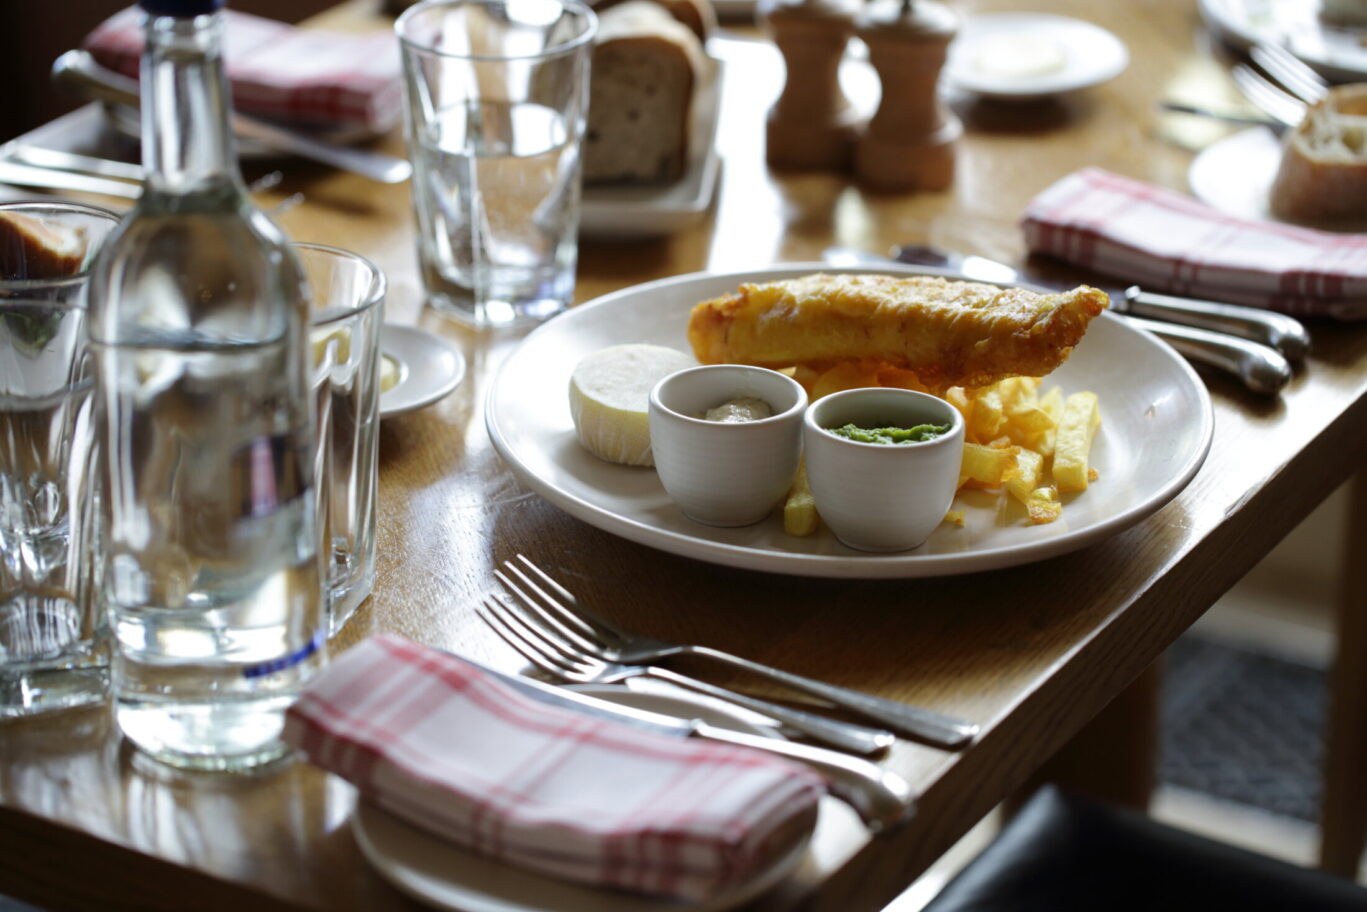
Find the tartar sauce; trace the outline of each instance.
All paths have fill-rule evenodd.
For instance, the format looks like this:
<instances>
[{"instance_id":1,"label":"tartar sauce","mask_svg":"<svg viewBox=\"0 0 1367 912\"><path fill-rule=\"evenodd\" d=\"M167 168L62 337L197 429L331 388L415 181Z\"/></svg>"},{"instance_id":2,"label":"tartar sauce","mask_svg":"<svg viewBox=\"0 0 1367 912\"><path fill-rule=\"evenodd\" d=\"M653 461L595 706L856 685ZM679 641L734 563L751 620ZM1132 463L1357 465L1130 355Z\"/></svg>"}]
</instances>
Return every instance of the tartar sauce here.
<instances>
[{"instance_id":1,"label":"tartar sauce","mask_svg":"<svg viewBox=\"0 0 1367 912\"><path fill-rule=\"evenodd\" d=\"M727 423L738 423L759 420L773 416L773 410L769 403L764 400L753 397L737 397L708 410L703 416L706 420Z\"/></svg>"}]
</instances>

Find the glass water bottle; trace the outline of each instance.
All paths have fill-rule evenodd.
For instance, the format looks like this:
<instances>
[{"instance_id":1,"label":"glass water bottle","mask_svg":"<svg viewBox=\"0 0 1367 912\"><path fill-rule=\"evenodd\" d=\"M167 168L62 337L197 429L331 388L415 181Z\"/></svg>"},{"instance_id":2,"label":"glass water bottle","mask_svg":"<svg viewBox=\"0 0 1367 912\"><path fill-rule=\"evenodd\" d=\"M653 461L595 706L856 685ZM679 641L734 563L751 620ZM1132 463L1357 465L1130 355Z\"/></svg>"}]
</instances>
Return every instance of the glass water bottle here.
<instances>
[{"instance_id":1,"label":"glass water bottle","mask_svg":"<svg viewBox=\"0 0 1367 912\"><path fill-rule=\"evenodd\" d=\"M250 202L237 166L222 59L224 0L141 0L147 35L140 80L145 193L103 247L91 281L90 328L98 365L96 386L102 466L99 586L111 623L116 717L124 735L158 760L190 768L242 769L278 758L284 711L309 675L324 661L325 614L316 542L312 456L312 402L308 385L306 293L302 273L283 233Z\"/></svg>"}]
</instances>

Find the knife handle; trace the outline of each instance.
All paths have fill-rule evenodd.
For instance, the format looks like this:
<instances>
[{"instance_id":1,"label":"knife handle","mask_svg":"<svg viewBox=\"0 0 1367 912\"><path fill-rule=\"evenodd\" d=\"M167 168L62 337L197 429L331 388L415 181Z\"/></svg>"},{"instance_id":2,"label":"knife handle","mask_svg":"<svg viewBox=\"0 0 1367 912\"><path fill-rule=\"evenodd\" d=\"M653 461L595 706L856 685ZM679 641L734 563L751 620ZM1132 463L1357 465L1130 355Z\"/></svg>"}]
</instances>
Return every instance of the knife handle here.
<instances>
[{"instance_id":1,"label":"knife handle","mask_svg":"<svg viewBox=\"0 0 1367 912\"><path fill-rule=\"evenodd\" d=\"M1137 316L1153 318L1228 334L1276 348L1287 359L1297 361L1303 360L1310 350L1310 338L1305 328L1298 320L1286 315L1261 309L1184 297L1177 297L1145 291L1136 285L1126 289L1127 312Z\"/></svg>"},{"instance_id":2,"label":"knife handle","mask_svg":"<svg viewBox=\"0 0 1367 912\"><path fill-rule=\"evenodd\" d=\"M727 730L700 721L694 728L695 735L714 741L752 748L798 760L814 768L826 777L831 794L848 804L857 812L871 832L877 832L894 827L908 818L914 805L914 797L908 784L900 776L873 763L829 749Z\"/></svg>"},{"instance_id":3,"label":"knife handle","mask_svg":"<svg viewBox=\"0 0 1367 912\"><path fill-rule=\"evenodd\" d=\"M1194 327L1127 316L1126 321L1157 336L1190 360L1205 364L1238 376L1249 390L1266 395L1276 395L1292 378L1291 366L1285 357L1272 347L1227 334Z\"/></svg>"}]
</instances>

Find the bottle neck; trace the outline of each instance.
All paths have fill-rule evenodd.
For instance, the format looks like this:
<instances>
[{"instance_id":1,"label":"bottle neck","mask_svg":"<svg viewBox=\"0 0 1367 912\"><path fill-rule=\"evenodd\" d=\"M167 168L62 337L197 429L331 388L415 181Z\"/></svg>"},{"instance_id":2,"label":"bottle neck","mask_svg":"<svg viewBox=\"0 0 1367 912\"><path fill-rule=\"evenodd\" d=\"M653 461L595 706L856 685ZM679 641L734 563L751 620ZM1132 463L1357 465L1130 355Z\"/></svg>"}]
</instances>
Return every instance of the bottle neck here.
<instances>
[{"instance_id":1,"label":"bottle neck","mask_svg":"<svg viewBox=\"0 0 1367 912\"><path fill-rule=\"evenodd\" d=\"M141 64L141 125L143 161L150 190L183 194L211 184L242 186L229 120L230 96L223 66L223 15L217 13L189 18L147 15L145 29L146 45Z\"/></svg>"}]
</instances>

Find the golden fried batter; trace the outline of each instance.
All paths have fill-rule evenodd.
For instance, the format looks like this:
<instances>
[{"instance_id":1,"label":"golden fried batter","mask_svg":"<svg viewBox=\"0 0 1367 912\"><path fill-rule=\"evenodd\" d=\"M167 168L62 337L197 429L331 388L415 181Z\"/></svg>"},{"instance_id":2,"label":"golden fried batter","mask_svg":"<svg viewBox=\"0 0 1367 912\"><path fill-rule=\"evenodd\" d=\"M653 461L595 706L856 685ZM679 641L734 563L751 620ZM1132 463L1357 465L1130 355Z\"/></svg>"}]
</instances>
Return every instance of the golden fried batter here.
<instances>
[{"instance_id":1,"label":"golden fried batter","mask_svg":"<svg viewBox=\"0 0 1367 912\"><path fill-rule=\"evenodd\" d=\"M913 372L931 389L984 386L1010 376L1043 376L1062 364L1084 333L1090 320L1109 304L1105 292L1084 285L1065 293L1043 295L1019 289L921 276L815 274L796 279L741 286L738 292L698 304L691 313L688 335L695 354L701 363L742 363L779 368L795 365L819 368L851 360L880 362Z\"/></svg>"}]
</instances>

